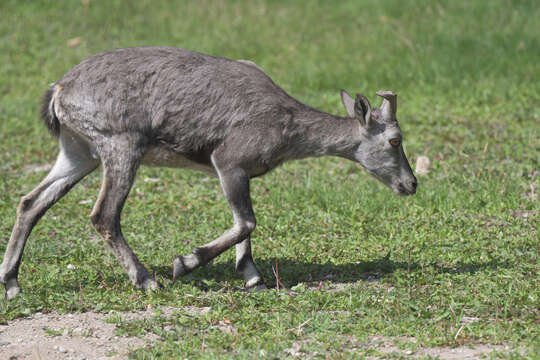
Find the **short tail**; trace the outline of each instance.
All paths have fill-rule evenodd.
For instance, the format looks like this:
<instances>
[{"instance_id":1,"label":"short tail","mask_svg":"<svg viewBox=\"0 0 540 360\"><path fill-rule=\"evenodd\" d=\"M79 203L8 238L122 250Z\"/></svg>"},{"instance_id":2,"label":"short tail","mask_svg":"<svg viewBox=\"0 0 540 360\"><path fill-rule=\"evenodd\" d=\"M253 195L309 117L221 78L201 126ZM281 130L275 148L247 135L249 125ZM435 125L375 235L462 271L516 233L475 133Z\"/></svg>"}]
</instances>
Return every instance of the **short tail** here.
<instances>
[{"instance_id":1,"label":"short tail","mask_svg":"<svg viewBox=\"0 0 540 360\"><path fill-rule=\"evenodd\" d=\"M56 115L54 107L54 101L59 89L59 85L54 84L46 90L43 96L41 110L41 118L44 122L50 134L55 137L58 137L60 132L60 123Z\"/></svg>"}]
</instances>

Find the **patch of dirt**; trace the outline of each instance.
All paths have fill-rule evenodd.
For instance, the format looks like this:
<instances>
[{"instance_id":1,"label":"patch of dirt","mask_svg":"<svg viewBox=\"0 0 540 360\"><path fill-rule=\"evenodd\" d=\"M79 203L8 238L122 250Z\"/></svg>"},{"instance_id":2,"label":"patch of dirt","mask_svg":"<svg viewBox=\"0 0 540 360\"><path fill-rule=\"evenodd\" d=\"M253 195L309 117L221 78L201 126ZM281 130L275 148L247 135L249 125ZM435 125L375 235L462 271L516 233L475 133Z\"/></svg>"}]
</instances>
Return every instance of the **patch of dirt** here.
<instances>
[{"instance_id":1,"label":"patch of dirt","mask_svg":"<svg viewBox=\"0 0 540 360\"><path fill-rule=\"evenodd\" d=\"M454 347L439 347L427 348L421 347L415 351L401 349L395 345L393 339L380 336L374 336L369 338L369 341L366 345L375 349L384 354L398 354L402 356L406 356L411 358L428 357L444 360L470 360L483 358L492 351L501 351L508 352L509 348L499 345L492 345L478 344ZM416 339L412 338L404 338L400 340L416 343Z\"/></svg>"},{"instance_id":2,"label":"patch of dirt","mask_svg":"<svg viewBox=\"0 0 540 360\"><path fill-rule=\"evenodd\" d=\"M511 215L515 218L520 218L527 219L534 216L535 214L535 212L534 211L526 210L518 210L520 209L511 211Z\"/></svg>"},{"instance_id":3,"label":"patch of dirt","mask_svg":"<svg viewBox=\"0 0 540 360\"><path fill-rule=\"evenodd\" d=\"M63 360L126 359L130 350L146 346L151 346L151 342L156 339L155 334L146 334L141 337L124 337L115 335L116 325L105 320L112 316L120 316L125 321L148 319L158 316L153 309L144 311L103 314L91 312L76 314L67 314L61 315L53 313L46 314L38 313L26 318L12 320L6 325L0 325L0 359L20 360L24 359L41 360ZM209 308L184 308L180 309L160 307L161 316L167 316L176 311L200 314L209 311Z\"/></svg>"},{"instance_id":4,"label":"patch of dirt","mask_svg":"<svg viewBox=\"0 0 540 360\"><path fill-rule=\"evenodd\" d=\"M156 335L149 333L136 337L116 336L116 324L107 322L108 318L120 318L125 321L152 319L158 316L167 317L176 312L189 313L195 315L200 315L210 311L210 308L186 307L180 309L169 307L160 307L158 314L155 309L135 312L113 312L106 314L90 312L78 314L67 314L61 315L54 313L44 314L38 313L26 318L12 320L6 325L0 325L0 359L19 360L72 360L127 359L129 351L143 347L151 347L153 342L157 339ZM429 357L450 360L464 359L469 360L482 358L493 351L510 352L507 346L478 344L455 347L436 347L432 348L420 347L415 350L402 349L395 343L417 343L416 338L373 336L366 342L360 342L353 338L349 338L342 351L352 353L364 353L370 349L376 350L384 358L391 356L403 356L410 358ZM311 343L309 340L294 342L284 353L292 357L311 358L321 354L309 351ZM225 319L213 326L226 333L236 335L238 331ZM309 320L296 328L288 330L300 334ZM477 318L467 318L465 322L475 322ZM374 359L380 357L368 357Z\"/></svg>"},{"instance_id":5,"label":"patch of dirt","mask_svg":"<svg viewBox=\"0 0 540 360\"><path fill-rule=\"evenodd\" d=\"M498 345L474 344L455 347L419 347L415 350L400 348L397 343L417 343L417 339L410 337L400 337L370 336L367 342L360 342L353 337L348 337L342 349L342 352L363 356L371 352L375 351L377 355L367 355L366 359L373 359L402 358L413 359L426 357L443 360L470 360L483 359L492 352L496 351L508 354L511 350L508 346ZM293 343L291 347L282 351L287 355L294 358L309 359L318 358L322 356L328 358L328 353L313 351L313 340L301 340Z\"/></svg>"}]
</instances>

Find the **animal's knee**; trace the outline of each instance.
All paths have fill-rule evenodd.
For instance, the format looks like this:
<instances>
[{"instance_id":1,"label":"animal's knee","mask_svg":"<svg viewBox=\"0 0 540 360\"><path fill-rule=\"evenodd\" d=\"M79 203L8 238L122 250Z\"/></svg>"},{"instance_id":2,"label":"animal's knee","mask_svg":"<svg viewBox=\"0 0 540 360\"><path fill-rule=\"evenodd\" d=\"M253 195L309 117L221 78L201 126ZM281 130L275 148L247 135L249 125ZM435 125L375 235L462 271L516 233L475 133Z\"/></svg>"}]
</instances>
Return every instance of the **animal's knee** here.
<instances>
[{"instance_id":1,"label":"animal's knee","mask_svg":"<svg viewBox=\"0 0 540 360\"><path fill-rule=\"evenodd\" d=\"M20 198L20 200L17 209L17 214L20 216L27 212L32 206L34 202L34 197L29 194L28 194Z\"/></svg>"},{"instance_id":2,"label":"animal's knee","mask_svg":"<svg viewBox=\"0 0 540 360\"><path fill-rule=\"evenodd\" d=\"M102 224L102 218L99 211L93 211L90 216L90 220L92 224L97 231L99 232L100 225Z\"/></svg>"},{"instance_id":3,"label":"animal's knee","mask_svg":"<svg viewBox=\"0 0 540 360\"><path fill-rule=\"evenodd\" d=\"M256 226L256 222L254 218L252 219L246 220L241 223L240 224L241 241L247 236L249 235L255 230Z\"/></svg>"},{"instance_id":4,"label":"animal's knee","mask_svg":"<svg viewBox=\"0 0 540 360\"><path fill-rule=\"evenodd\" d=\"M100 211L93 211L91 215L90 214L90 219L93 226L98 232L99 233L106 238L106 234L111 234L114 227L112 222L111 219L106 216Z\"/></svg>"}]
</instances>

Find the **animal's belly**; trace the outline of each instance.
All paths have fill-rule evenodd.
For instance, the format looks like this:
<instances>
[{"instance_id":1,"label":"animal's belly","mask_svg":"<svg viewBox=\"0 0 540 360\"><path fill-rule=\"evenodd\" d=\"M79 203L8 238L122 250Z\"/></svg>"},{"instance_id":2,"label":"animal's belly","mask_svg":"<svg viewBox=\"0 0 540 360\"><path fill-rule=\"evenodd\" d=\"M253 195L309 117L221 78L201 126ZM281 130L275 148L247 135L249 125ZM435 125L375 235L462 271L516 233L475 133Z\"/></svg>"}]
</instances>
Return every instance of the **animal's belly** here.
<instances>
[{"instance_id":1,"label":"animal's belly","mask_svg":"<svg viewBox=\"0 0 540 360\"><path fill-rule=\"evenodd\" d=\"M184 156L162 147L157 146L149 149L143 157L142 162L143 165L160 167L183 168L187 168L202 171L212 175L216 177L216 173L213 167L193 161Z\"/></svg>"}]
</instances>

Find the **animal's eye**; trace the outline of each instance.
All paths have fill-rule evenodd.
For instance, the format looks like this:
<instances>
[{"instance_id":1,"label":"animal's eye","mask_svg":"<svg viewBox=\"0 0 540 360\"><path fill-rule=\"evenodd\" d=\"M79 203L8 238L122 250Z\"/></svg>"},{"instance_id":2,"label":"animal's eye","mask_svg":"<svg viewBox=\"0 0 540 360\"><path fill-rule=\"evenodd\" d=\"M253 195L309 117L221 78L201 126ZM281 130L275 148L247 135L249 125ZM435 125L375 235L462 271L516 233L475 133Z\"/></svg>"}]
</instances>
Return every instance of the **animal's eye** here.
<instances>
[{"instance_id":1,"label":"animal's eye","mask_svg":"<svg viewBox=\"0 0 540 360\"><path fill-rule=\"evenodd\" d=\"M401 144L401 140L397 138L393 138L395 139L390 139L389 142L393 147L397 147Z\"/></svg>"}]
</instances>

